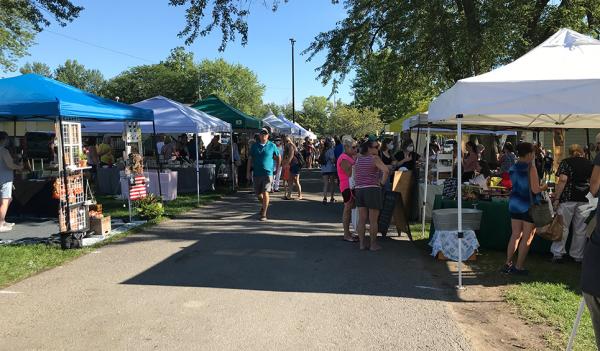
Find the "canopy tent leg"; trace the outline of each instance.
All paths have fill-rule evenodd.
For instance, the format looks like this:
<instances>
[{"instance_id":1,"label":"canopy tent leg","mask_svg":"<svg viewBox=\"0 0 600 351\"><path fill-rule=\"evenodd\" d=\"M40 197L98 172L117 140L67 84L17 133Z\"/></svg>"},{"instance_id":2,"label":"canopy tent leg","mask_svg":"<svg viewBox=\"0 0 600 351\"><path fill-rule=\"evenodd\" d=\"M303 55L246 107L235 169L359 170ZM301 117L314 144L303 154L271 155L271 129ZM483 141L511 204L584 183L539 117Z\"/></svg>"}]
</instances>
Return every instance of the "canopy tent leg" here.
<instances>
[{"instance_id":1,"label":"canopy tent leg","mask_svg":"<svg viewBox=\"0 0 600 351\"><path fill-rule=\"evenodd\" d=\"M157 171L159 194L161 202L163 201L162 194L162 188L161 183L160 176L162 172L162 167L160 161L156 137L156 130L154 118L152 122L153 132L153 141L156 159L158 168L157 167Z\"/></svg>"},{"instance_id":2,"label":"canopy tent leg","mask_svg":"<svg viewBox=\"0 0 600 351\"><path fill-rule=\"evenodd\" d=\"M592 150L590 148L590 139L589 128L587 128L585 129L586 133L586 146L588 150L587 156L589 160L590 158L591 160L591 152Z\"/></svg>"},{"instance_id":3,"label":"canopy tent leg","mask_svg":"<svg viewBox=\"0 0 600 351\"><path fill-rule=\"evenodd\" d=\"M235 191L235 179L237 175L237 172L234 171L235 164L233 150L234 152L233 143L233 132L230 133L230 134L231 162L231 170L230 174L232 181L232 191Z\"/></svg>"},{"instance_id":4,"label":"canopy tent leg","mask_svg":"<svg viewBox=\"0 0 600 351\"><path fill-rule=\"evenodd\" d=\"M585 301L583 297L582 296L580 303L576 317L576 318L573 325L572 331L569 338L568 343L566 350L568 351L572 351L575 339L580 322L585 309Z\"/></svg>"},{"instance_id":5,"label":"canopy tent leg","mask_svg":"<svg viewBox=\"0 0 600 351\"><path fill-rule=\"evenodd\" d=\"M464 289L462 282L462 241L463 237L462 218L462 121L463 115L461 114L456 115L457 121L457 190L458 224L458 229L457 233L458 241L458 284L457 289L461 290Z\"/></svg>"},{"instance_id":6,"label":"canopy tent leg","mask_svg":"<svg viewBox=\"0 0 600 351\"><path fill-rule=\"evenodd\" d=\"M199 206L200 202L200 190L199 179L200 181L199 172L199 154L198 150L199 146L198 138L198 134L196 131L195 136L195 140L196 148L195 146L196 152L195 150L196 166L196 175L197 195L197 203Z\"/></svg>"},{"instance_id":7,"label":"canopy tent leg","mask_svg":"<svg viewBox=\"0 0 600 351\"><path fill-rule=\"evenodd\" d=\"M426 152L425 156L426 160L425 163L425 167L424 174L425 172L424 183L424 190L422 208L422 238L425 238L425 221L428 187L429 163L430 157L429 155L430 151L430 141L431 123L428 123L427 129L426 148Z\"/></svg>"}]
</instances>

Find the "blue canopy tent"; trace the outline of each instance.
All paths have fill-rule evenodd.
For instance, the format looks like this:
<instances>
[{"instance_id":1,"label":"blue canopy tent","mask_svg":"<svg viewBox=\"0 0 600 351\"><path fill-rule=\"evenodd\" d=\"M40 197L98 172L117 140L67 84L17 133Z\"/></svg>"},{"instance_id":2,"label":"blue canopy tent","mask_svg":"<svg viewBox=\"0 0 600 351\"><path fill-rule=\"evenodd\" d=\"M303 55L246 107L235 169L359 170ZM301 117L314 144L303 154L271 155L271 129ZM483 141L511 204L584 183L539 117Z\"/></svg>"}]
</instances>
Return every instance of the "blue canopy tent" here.
<instances>
[{"instance_id":1,"label":"blue canopy tent","mask_svg":"<svg viewBox=\"0 0 600 351\"><path fill-rule=\"evenodd\" d=\"M27 74L16 77L0 79L0 120L15 121L15 132L17 121L54 121L59 124L61 130L63 130L63 117L74 118L82 120L111 121L154 121L153 111L130 106L97 96L52 79L35 74ZM63 149L63 158L62 163L66 190L68 194L67 168ZM70 229L70 211L66 211L68 227ZM64 148L62 141L60 145Z\"/></svg>"},{"instance_id":2,"label":"blue canopy tent","mask_svg":"<svg viewBox=\"0 0 600 351\"><path fill-rule=\"evenodd\" d=\"M16 77L0 79L0 119L19 120L54 120L59 117L71 117L83 120L112 121L153 121L153 111L135 107L100 97L52 79L35 74L27 74Z\"/></svg>"}]
</instances>

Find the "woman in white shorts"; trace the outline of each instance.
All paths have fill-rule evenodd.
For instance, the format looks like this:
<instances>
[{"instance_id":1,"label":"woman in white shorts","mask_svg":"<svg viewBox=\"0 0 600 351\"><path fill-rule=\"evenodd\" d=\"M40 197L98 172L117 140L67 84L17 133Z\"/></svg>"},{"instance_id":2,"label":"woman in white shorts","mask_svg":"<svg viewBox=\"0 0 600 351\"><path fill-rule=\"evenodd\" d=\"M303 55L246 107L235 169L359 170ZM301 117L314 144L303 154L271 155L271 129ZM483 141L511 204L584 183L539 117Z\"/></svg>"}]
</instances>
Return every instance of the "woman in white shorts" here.
<instances>
[{"instance_id":1,"label":"woman in white shorts","mask_svg":"<svg viewBox=\"0 0 600 351\"><path fill-rule=\"evenodd\" d=\"M10 153L6 148L8 141L8 136L6 132L0 132L0 211L0 232L3 232L11 230L15 223L9 223L5 221L5 217L12 198L13 178L13 171L23 169L22 165L16 165Z\"/></svg>"}]
</instances>

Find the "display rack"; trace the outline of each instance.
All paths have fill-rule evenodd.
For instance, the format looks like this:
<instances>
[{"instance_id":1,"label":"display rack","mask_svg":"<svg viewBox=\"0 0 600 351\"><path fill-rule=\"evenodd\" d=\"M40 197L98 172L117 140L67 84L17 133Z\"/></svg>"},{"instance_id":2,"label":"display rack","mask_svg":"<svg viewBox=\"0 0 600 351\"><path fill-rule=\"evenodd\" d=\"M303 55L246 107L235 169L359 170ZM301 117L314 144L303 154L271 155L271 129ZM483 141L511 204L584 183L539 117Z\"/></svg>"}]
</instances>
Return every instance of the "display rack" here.
<instances>
[{"instance_id":1,"label":"display rack","mask_svg":"<svg viewBox=\"0 0 600 351\"><path fill-rule=\"evenodd\" d=\"M61 240L61 243L69 242L69 244L63 244L63 248L76 247L80 246L81 239L88 230L90 225L88 204L86 202L85 180L83 171L90 167L81 167L80 157L82 149L81 124L75 119L65 120L61 118L56 122L56 140L58 152L59 168L59 176L57 179L57 183L59 195L59 228L61 235L61 239L68 236L71 240Z\"/></svg>"}]
</instances>

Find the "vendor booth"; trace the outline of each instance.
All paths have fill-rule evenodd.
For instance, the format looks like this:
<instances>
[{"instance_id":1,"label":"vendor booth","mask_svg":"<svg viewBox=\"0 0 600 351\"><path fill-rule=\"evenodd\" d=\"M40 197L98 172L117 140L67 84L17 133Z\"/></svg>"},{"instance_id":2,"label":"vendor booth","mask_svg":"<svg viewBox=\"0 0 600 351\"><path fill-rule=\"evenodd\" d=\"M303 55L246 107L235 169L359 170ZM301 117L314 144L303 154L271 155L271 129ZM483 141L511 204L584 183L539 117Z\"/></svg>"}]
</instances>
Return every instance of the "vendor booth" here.
<instances>
[{"instance_id":1,"label":"vendor booth","mask_svg":"<svg viewBox=\"0 0 600 351\"><path fill-rule=\"evenodd\" d=\"M292 136L299 135L299 128L291 124L287 123L281 119L277 117L270 111L269 112L262 121L278 131L279 134L289 135Z\"/></svg>"},{"instance_id":2,"label":"vendor booth","mask_svg":"<svg viewBox=\"0 0 600 351\"><path fill-rule=\"evenodd\" d=\"M158 177L156 172L151 172L146 176L156 178L154 183L151 178L149 192L158 194L159 189L162 190L164 198L170 201L177 196L177 192L187 193L192 192L197 192L198 198L201 191L214 190L217 173L217 166L231 167L230 159L210 160L202 160L199 156L199 141L198 134L207 132L220 133L232 133L231 124L162 96L158 96L133 104L133 106L154 111L154 130L152 123L140 123L142 134L156 133L176 136L183 133L194 133L195 155L190 155L186 162L180 159L161 160L149 165L155 168L160 166L161 170L160 181L161 189L152 184L158 184ZM85 134L118 134L122 132L123 126L118 123L85 122L81 131ZM102 173L98 173L98 183L103 184L109 182L111 190L116 188L121 194L126 194L126 178L123 172L117 172L105 173L110 179L102 179Z\"/></svg>"},{"instance_id":3,"label":"vendor booth","mask_svg":"<svg viewBox=\"0 0 600 351\"><path fill-rule=\"evenodd\" d=\"M47 216L54 212L54 217L58 217L58 223L62 246L66 248L80 245L81 239L90 229L90 208L92 196L82 173L88 169L86 156L83 152L80 121L118 121L122 124L127 121L153 121L153 114L151 110L134 107L99 97L54 80L35 74L28 74L0 80L0 120L14 123L15 141L13 152L22 158L25 168L15 175L15 200L23 214ZM25 143L21 143L16 134L17 129L25 130ZM39 130L44 124L31 124L31 122L46 122L44 130ZM16 127L18 123L26 126Z\"/></svg>"},{"instance_id":4,"label":"vendor booth","mask_svg":"<svg viewBox=\"0 0 600 351\"><path fill-rule=\"evenodd\" d=\"M600 92L600 41L568 29L562 29L543 43L522 57L511 63L481 75L461 80L431 103L429 110L429 121L443 121L457 125L457 143L461 144L463 125L497 128L596 128L600 126L600 101L597 97ZM457 235L460 250L463 230L463 201L457 201ZM461 173L461 153L458 153L458 184L462 184ZM457 186L457 198L462 200L462 186ZM459 262L459 287L462 286L462 270Z\"/></svg>"},{"instance_id":5,"label":"vendor booth","mask_svg":"<svg viewBox=\"0 0 600 351\"><path fill-rule=\"evenodd\" d=\"M255 134L262 126L262 121L251 116L241 111L226 103L213 94L205 98L190 106L195 109L199 110L224 121L231 124L233 132L237 134L237 142L240 158L240 168L245 169L248 156L250 142ZM245 172L240 172L239 177L241 182L247 181L245 178Z\"/></svg>"},{"instance_id":6,"label":"vendor booth","mask_svg":"<svg viewBox=\"0 0 600 351\"><path fill-rule=\"evenodd\" d=\"M307 137L312 140L316 140L316 135L312 132L304 128L299 124L297 122L295 123L286 118L284 114L280 114L277 118L278 118L293 128L297 128L298 130L297 134L294 134L294 136L299 138L303 138L303 139Z\"/></svg>"}]
</instances>

